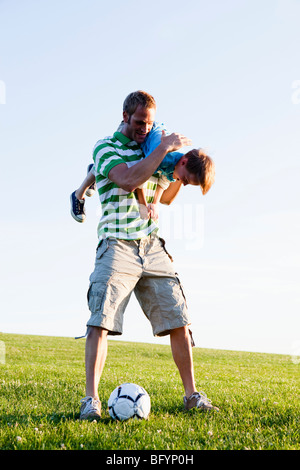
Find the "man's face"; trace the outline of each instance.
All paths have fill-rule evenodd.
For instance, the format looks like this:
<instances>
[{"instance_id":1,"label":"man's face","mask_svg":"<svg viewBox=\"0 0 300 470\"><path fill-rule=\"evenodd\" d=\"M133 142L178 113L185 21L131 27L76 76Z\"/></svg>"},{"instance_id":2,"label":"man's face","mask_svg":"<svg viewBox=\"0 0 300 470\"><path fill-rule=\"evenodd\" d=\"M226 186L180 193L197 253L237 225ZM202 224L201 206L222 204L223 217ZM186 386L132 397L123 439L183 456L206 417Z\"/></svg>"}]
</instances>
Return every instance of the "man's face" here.
<instances>
[{"instance_id":1,"label":"man's face","mask_svg":"<svg viewBox=\"0 0 300 470\"><path fill-rule=\"evenodd\" d=\"M173 178L181 181L182 182L184 186L189 184L194 185L199 185L198 179L197 178L194 174L189 172L186 167L187 159L184 155L178 162L175 166L173 174Z\"/></svg>"},{"instance_id":2,"label":"man's face","mask_svg":"<svg viewBox=\"0 0 300 470\"><path fill-rule=\"evenodd\" d=\"M154 122L156 110L155 108L145 108L140 105L139 104L134 114L130 115L126 112L123 113L123 119L125 124L122 132L129 138L133 140L139 144L143 143L146 137L151 130Z\"/></svg>"}]
</instances>

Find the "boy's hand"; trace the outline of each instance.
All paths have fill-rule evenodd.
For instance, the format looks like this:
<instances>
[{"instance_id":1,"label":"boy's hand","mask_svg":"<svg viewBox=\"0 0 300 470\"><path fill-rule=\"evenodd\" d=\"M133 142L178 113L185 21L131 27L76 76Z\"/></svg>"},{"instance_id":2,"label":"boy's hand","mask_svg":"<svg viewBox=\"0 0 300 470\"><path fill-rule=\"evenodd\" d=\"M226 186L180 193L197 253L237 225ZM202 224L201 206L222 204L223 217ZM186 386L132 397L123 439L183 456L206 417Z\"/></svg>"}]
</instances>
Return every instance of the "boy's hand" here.
<instances>
[{"instance_id":1,"label":"boy's hand","mask_svg":"<svg viewBox=\"0 0 300 470\"><path fill-rule=\"evenodd\" d=\"M150 214L149 210L147 206L143 204L139 204L139 208L140 216L141 219L148 220L150 215Z\"/></svg>"},{"instance_id":2,"label":"boy's hand","mask_svg":"<svg viewBox=\"0 0 300 470\"><path fill-rule=\"evenodd\" d=\"M149 214L151 219L155 221L158 220L159 214L158 204L156 204L150 203L149 205L148 203L148 208Z\"/></svg>"}]
</instances>

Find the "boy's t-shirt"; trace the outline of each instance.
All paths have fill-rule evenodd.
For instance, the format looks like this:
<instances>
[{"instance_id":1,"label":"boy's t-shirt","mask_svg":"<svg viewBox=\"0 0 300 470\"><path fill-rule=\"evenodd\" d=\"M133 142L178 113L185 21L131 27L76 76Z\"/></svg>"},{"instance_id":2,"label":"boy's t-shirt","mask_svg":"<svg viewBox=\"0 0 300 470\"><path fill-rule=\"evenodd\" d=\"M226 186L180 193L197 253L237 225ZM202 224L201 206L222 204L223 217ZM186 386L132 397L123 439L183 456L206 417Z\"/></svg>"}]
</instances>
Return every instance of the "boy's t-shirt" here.
<instances>
[{"instance_id":1,"label":"boy's t-shirt","mask_svg":"<svg viewBox=\"0 0 300 470\"><path fill-rule=\"evenodd\" d=\"M162 131L164 130L166 134L169 134L164 124L160 123L154 122L153 126L150 132L143 143L142 142L141 147L146 157L152 153L155 149L161 142ZM175 166L179 160L184 154L180 152L171 152L166 155L157 169L157 172L162 174L166 176L168 180L172 182L176 180L173 177L173 172Z\"/></svg>"}]
</instances>

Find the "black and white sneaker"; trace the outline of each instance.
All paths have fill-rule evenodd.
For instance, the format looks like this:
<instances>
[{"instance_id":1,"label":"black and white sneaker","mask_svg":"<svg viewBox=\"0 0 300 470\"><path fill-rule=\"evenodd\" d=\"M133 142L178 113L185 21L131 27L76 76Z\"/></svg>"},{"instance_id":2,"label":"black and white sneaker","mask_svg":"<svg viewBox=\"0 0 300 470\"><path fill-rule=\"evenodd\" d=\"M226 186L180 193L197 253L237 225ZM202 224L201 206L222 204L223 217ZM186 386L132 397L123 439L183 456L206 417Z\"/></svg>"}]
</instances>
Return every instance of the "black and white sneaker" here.
<instances>
[{"instance_id":1,"label":"black and white sneaker","mask_svg":"<svg viewBox=\"0 0 300 470\"><path fill-rule=\"evenodd\" d=\"M85 195L89 197L93 196L93 194L94 194L96 190L96 186L95 182L86 190ZM89 164L87 170L87 172L88 174L93 167L93 164Z\"/></svg>"},{"instance_id":2,"label":"black and white sneaker","mask_svg":"<svg viewBox=\"0 0 300 470\"><path fill-rule=\"evenodd\" d=\"M70 198L71 206L71 214L74 219L78 222L83 223L86 217L86 215L84 205L85 204L85 200L84 199L80 200L76 198L75 191L71 194Z\"/></svg>"}]
</instances>

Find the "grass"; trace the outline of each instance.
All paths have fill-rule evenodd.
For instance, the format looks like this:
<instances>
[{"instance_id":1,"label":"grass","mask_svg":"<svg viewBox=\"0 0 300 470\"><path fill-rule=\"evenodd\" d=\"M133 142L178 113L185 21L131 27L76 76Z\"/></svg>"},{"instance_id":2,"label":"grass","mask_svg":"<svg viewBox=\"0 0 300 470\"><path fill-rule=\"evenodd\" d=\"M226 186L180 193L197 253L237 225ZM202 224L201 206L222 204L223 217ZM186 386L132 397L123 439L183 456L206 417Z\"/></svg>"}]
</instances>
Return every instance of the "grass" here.
<instances>
[{"instance_id":1,"label":"grass","mask_svg":"<svg viewBox=\"0 0 300 470\"><path fill-rule=\"evenodd\" d=\"M289 356L258 353L213 350L194 348L195 373L198 388L204 391L220 409L220 413L201 413L195 409L187 413L183 408L183 389L168 346L151 344L119 342L112 339L109 343L109 352L100 387L103 412L103 418L99 423L79 421L80 400L84 395L85 386L84 353L85 341L66 338L4 334L0 334L0 344L5 345L5 358L0 365L0 450L91 450L240 450L244 449L261 450L299 450L299 364L294 363ZM107 403L111 391L122 382L133 382L142 385L149 393L152 405L150 417L147 421L130 420L125 422L115 422L108 416Z\"/></svg>"}]
</instances>

